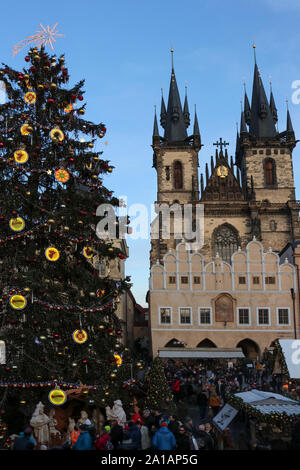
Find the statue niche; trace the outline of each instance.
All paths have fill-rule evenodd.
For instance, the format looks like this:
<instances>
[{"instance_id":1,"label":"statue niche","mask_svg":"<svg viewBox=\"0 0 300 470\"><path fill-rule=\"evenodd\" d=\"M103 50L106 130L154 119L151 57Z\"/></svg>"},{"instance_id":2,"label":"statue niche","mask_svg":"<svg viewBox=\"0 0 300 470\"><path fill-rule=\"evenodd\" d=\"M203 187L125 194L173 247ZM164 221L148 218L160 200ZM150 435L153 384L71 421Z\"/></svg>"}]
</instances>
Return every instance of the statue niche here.
<instances>
[{"instance_id":1,"label":"statue niche","mask_svg":"<svg viewBox=\"0 0 300 470\"><path fill-rule=\"evenodd\" d=\"M214 302L215 306L215 321L218 322L233 322L234 320L234 299L228 294L220 294L215 300Z\"/></svg>"}]
</instances>

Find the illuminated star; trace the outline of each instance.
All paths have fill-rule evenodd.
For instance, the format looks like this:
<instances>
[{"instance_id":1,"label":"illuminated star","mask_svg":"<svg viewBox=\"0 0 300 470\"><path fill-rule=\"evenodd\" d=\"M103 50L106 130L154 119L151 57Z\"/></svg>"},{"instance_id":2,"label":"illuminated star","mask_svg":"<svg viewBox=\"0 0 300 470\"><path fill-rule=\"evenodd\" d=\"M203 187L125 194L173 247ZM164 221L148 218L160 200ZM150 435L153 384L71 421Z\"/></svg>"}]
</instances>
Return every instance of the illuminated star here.
<instances>
[{"instance_id":1,"label":"illuminated star","mask_svg":"<svg viewBox=\"0 0 300 470\"><path fill-rule=\"evenodd\" d=\"M45 28L41 23L40 25L41 29L36 32L36 34L29 36L15 45L13 48L13 57L25 47L32 43L40 47L49 44L52 50L54 49L52 41L56 42L55 37L61 37L65 35L61 34L58 34L57 30L55 29L58 23L56 23L51 30L48 24Z\"/></svg>"},{"instance_id":2,"label":"illuminated star","mask_svg":"<svg viewBox=\"0 0 300 470\"><path fill-rule=\"evenodd\" d=\"M47 174L50 175L52 174L52 170L47 170Z\"/></svg>"}]
</instances>

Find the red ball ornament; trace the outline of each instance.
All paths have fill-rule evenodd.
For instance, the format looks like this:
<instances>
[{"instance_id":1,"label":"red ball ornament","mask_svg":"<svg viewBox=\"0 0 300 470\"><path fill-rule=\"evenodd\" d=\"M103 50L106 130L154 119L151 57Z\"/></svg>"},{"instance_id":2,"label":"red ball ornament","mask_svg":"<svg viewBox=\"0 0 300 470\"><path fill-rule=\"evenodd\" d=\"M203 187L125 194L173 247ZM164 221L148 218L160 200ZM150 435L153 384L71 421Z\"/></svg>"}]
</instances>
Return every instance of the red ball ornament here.
<instances>
[{"instance_id":1,"label":"red ball ornament","mask_svg":"<svg viewBox=\"0 0 300 470\"><path fill-rule=\"evenodd\" d=\"M83 100L83 96L79 95L81 96L78 96L78 100L82 101Z\"/></svg>"},{"instance_id":2,"label":"red ball ornament","mask_svg":"<svg viewBox=\"0 0 300 470\"><path fill-rule=\"evenodd\" d=\"M30 57L28 56L26 56L25 59L26 62L29 62L30 61Z\"/></svg>"},{"instance_id":3,"label":"red ball ornament","mask_svg":"<svg viewBox=\"0 0 300 470\"><path fill-rule=\"evenodd\" d=\"M77 96L75 95L71 95L71 98L73 102L76 101Z\"/></svg>"}]
</instances>

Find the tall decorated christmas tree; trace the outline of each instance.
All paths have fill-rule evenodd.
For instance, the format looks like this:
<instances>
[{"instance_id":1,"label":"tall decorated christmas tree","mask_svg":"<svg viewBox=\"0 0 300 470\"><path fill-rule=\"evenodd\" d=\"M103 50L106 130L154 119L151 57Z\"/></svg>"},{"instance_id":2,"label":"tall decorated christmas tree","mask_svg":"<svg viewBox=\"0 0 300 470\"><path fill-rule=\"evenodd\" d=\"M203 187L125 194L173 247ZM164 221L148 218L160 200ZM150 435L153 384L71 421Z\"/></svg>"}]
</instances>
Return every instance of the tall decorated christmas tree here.
<instances>
[{"instance_id":1,"label":"tall decorated christmas tree","mask_svg":"<svg viewBox=\"0 0 300 470\"><path fill-rule=\"evenodd\" d=\"M7 99L0 107L0 339L5 343L6 357L0 366L0 390L16 397L18 403L36 403L51 392L53 404L63 403L66 398L65 392L83 386L87 397L105 406L120 396L128 352L121 342L122 328L115 311L115 301L120 293L128 287L127 278L119 281L99 277L99 266L103 261L126 258L110 239L97 237L97 225L105 215L98 216L97 208L103 204L118 206L120 201L103 185L103 177L113 169L109 162L102 159L102 151L95 151L106 131L103 123L98 124L85 120L84 81L68 88L69 75L64 56L49 55L43 47L31 48L25 58L27 68L17 72L5 64L0 70L0 78L5 84Z\"/></svg>"}]
</instances>

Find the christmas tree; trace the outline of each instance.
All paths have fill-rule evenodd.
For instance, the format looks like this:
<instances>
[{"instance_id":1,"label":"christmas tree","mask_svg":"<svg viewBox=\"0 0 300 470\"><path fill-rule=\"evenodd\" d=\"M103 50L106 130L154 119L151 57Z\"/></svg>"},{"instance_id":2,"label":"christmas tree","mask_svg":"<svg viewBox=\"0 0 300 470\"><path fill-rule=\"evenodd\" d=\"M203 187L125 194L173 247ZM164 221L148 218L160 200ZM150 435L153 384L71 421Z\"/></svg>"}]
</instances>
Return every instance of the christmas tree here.
<instances>
[{"instance_id":1,"label":"christmas tree","mask_svg":"<svg viewBox=\"0 0 300 470\"><path fill-rule=\"evenodd\" d=\"M128 279L118 281L99 277L99 266L103 261L126 258L120 249L110 239L97 237L97 224L106 217L95 214L99 205L119 206L119 201L103 184L103 176L114 169L109 162L102 159L102 151L96 151L96 147L107 131L103 123L97 124L84 119L85 110L83 80L68 89L69 75L64 56L49 55L43 47L30 49L25 59L29 67L17 72L5 64L0 71L0 78L5 84L7 99L0 107L0 273L0 339L5 342L6 360L0 367L0 386L18 397L18 403L36 403L53 389L65 390L83 386L86 395L104 406L119 397L124 372L128 351L121 343L122 328L115 311L115 301L120 293L128 288Z\"/></svg>"},{"instance_id":2,"label":"christmas tree","mask_svg":"<svg viewBox=\"0 0 300 470\"><path fill-rule=\"evenodd\" d=\"M171 391L167 382L163 365L161 360L157 355L154 359L150 370L146 378L146 383L148 384L147 397L145 401L144 407L148 408L152 410L157 410L164 411L170 413L174 413L176 407L174 402L173 395Z\"/></svg>"}]
</instances>

